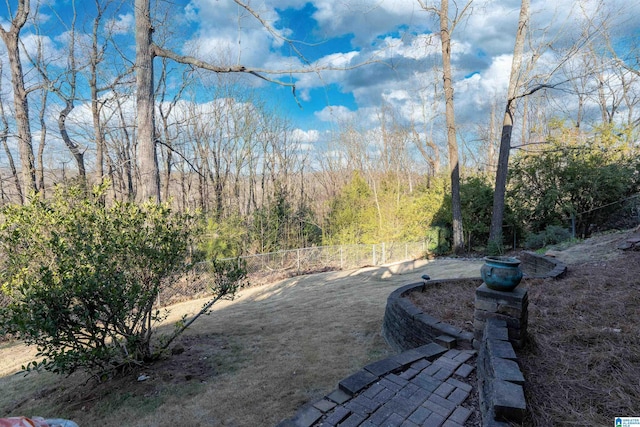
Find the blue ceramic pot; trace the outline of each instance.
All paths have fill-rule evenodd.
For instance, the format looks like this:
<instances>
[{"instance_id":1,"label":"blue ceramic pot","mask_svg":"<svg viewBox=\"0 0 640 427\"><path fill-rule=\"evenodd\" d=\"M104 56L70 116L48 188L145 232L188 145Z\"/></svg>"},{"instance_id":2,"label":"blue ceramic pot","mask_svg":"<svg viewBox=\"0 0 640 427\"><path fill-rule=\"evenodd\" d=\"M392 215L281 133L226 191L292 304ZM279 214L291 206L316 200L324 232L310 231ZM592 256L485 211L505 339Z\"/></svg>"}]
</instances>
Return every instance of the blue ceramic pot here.
<instances>
[{"instance_id":1,"label":"blue ceramic pot","mask_svg":"<svg viewBox=\"0 0 640 427\"><path fill-rule=\"evenodd\" d=\"M487 287L494 290L510 292L518 286L523 276L522 272L519 267L520 262L517 258L502 256L488 256L484 258L486 263L481 267L481 276Z\"/></svg>"}]
</instances>

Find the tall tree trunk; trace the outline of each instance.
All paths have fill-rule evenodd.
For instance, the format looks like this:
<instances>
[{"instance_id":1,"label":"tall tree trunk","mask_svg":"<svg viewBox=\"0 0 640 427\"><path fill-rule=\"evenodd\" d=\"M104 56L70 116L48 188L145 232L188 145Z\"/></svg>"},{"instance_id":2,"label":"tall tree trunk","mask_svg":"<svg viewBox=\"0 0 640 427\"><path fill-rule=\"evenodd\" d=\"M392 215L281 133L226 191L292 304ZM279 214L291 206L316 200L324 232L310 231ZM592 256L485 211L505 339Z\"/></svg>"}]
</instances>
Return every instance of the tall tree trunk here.
<instances>
[{"instance_id":1,"label":"tall tree trunk","mask_svg":"<svg viewBox=\"0 0 640 427\"><path fill-rule=\"evenodd\" d=\"M37 179L37 186L42 198L46 198L46 192L44 174L44 149L46 144L47 126L45 118L48 95L48 91L44 90L42 92L42 102L39 116L40 126L40 139L37 151L37 164L38 166L36 171Z\"/></svg>"},{"instance_id":2,"label":"tall tree trunk","mask_svg":"<svg viewBox=\"0 0 640 427\"><path fill-rule=\"evenodd\" d=\"M507 100L503 122L496 177L493 205L492 218L490 230L489 242L499 248L502 248L502 229L504 216L506 187L511 139L513 127L518 80L520 76L524 47L529 16L529 0L522 0L517 33L514 48L514 52L507 96Z\"/></svg>"},{"instance_id":3,"label":"tall tree trunk","mask_svg":"<svg viewBox=\"0 0 640 427\"><path fill-rule=\"evenodd\" d=\"M58 127L63 141L73 156L78 170L78 175L84 186L86 179L86 172L84 160L84 154L78 145L74 142L71 139L66 128L66 120L69 113L74 109L74 104L72 99L66 100L65 108L59 113L58 122Z\"/></svg>"},{"instance_id":4,"label":"tall tree trunk","mask_svg":"<svg viewBox=\"0 0 640 427\"><path fill-rule=\"evenodd\" d=\"M22 188L26 191L37 191L31 131L30 127L28 102L19 50L19 34L27 19L30 7L30 0L21 0L18 4L18 8L8 31L0 26L0 34L6 46L8 59L10 67L12 87L14 96L14 104L19 151L21 164Z\"/></svg>"},{"instance_id":5,"label":"tall tree trunk","mask_svg":"<svg viewBox=\"0 0 640 427\"><path fill-rule=\"evenodd\" d=\"M448 0L441 0L441 7L439 11L440 30L442 49L444 90L446 110L445 112L447 131L448 154L449 160L451 184L453 235L453 249L455 253L460 253L464 251L464 238L462 220L462 215L460 193L460 176L454 107L454 94L452 81L451 60L451 42L449 26L448 9Z\"/></svg>"},{"instance_id":6,"label":"tall tree trunk","mask_svg":"<svg viewBox=\"0 0 640 427\"><path fill-rule=\"evenodd\" d=\"M153 69L154 50L152 43L152 34L153 30L150 18L150 0L135 0L136 42L136 62L137 112L138 154L141 192L143 200L152 200L160 203L160 185L155 136L154 118L155 110L154 102Z\"/></svg>"},{"instance_id":7,"label":"tall tree trunk","mask_svg":"<svg viewBox=\"0 0 640 427\"><path fill-rule=\"evenodd\" d=\"M11 151L8 146L9 124L4 109L4 104L0 98L0 119L2 123L2 131L0 134L0 138L2 141L3 147L7 156L11 172L19 199L20 204L24 203L24 198L21 185L20 180ZM2 73L2 65L0 62L0 76ZM0 82L0 93L2 93L1 86L1 79Z\"/></svg>"}]
</instances>

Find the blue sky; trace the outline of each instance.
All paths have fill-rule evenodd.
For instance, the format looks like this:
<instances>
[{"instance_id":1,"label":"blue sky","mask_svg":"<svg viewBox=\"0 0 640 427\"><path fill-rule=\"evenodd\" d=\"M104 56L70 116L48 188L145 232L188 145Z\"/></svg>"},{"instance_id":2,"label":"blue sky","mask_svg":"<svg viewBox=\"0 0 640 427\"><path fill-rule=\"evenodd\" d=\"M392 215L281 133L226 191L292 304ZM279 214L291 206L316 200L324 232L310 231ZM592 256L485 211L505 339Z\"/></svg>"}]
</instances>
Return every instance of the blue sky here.
<instances>
[{"instance_id":1,"label":"blue sky","mask_svg":"<svg viewBox=\"0 0 640 427\"><path fill-rule=\"evenodd\" d=\"M374 62L352 70L326 71L271 77L296 82L297 100L292 96L290 88L267 83L251 76L242 79L243 84L255 88L277 109L284 112L302 139L311 144L320 143L327 132L339 123L356 123L363 128L375 128L381 105L392 107L403 120L419 123L427 115L436 121L441 120L442 98L432 89L442 80L438 69L440 54L436 19L421 9L417 0L252 0L249 4L276 31L276 37L251 15L231 0L173 0L160 2L154 16L158 21L155 36L157 41L167 35L163 44L179 53L192 55L217 64L240 64L261 69L280 70L319 66L348 67L370 61ZM510 67L520 2L516 0L495 1L475 0L472 12L454 31L452 53L458 122L461 129L471 129L488 122L488 113L492 104L503 105ZM583 16L596 9L596 0L551 3L545 0L532 0L532 28L538 32L537 41L550 40L569 43L580 34ZM40 10L40 36L55 64L64 65L64 22L70 18L70 0L42 0ZM640 30L640 1L606 0L602 7L609 11L621 51ZM105 16L114 32L114 39L129 58L133 60L133 0L127 0L116 10L110 9ZM79 30L89 31L93 1L77 0ZM21 33L27 49L34 47L35 27L29 24ZM0 24L7 26L6 4L0 4ZM549 50L539 59L539 64L553 63L553 54ZM161 20L163 8L168 8L169 20ZM302 58L293 52L292 45L303 54ZM32 0L32 9L39 2ZM15 8L16 0L8 2Z\"/></svg>"}]
</instances>

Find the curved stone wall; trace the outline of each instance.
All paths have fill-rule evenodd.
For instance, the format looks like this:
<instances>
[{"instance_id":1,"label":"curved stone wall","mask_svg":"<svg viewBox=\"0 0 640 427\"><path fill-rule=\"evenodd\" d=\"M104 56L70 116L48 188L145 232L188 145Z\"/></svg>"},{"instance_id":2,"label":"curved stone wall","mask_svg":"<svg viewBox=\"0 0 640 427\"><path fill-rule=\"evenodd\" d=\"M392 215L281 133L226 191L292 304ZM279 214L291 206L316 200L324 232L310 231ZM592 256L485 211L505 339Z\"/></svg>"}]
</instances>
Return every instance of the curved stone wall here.
<instances>
[{"instance_id":1,"label":"curved stone wall","mask_svg":"<svg viewBox=\"0 0 640 427\"><path fill-rule=\"evenodd\" d=\"M433 342L443 345L449 348L456 347L472 349L473 333L465 331L443 322L436 318L424 312L412 303L410 299L405 297L408 293L424 291L425 286L456 281L460 279L443 279L409 284L401 287L390 294L387 301L382 329L382 335L390 346L397 351L406 351ZM533 278L540 278L549 277L558 278L565 274L566 266L556 259L529 252L523 252L518 257L522 262L521 267L526 277ZM478 278L478 286L483 282Z\"/></svg>"},{"instance_id":2,"label":"curved stone wall","mask_svg":"<svg viewBox=\"0 0 640 427\"><path fill-rule=\"evenodd\" d=\"M566 272L567 268L565 264L554 258L540 255L530 252L522 252L518 257L521 261L521 269L528 277L535 278L561 278Z\"/></svg>"},{"instance_id":3,"label":"curved stone wall","mask_svg":"<svg viewBox=\"0 0 640 427\"><path fill-rule=\"evenodd\" d=\"M412 292L422 292L426 286L451 282L455 282L459 279L443 279L406 285L396 290L388 296L382 330L382 334L389 345L397 351L404 351L433 342L449 347L472 348L473 333L465 331L443 322L436 318L424 312L416 306L412 302L406 295ZM478 286L482 281L478 278Z\"/></svg>"}]
</instances>

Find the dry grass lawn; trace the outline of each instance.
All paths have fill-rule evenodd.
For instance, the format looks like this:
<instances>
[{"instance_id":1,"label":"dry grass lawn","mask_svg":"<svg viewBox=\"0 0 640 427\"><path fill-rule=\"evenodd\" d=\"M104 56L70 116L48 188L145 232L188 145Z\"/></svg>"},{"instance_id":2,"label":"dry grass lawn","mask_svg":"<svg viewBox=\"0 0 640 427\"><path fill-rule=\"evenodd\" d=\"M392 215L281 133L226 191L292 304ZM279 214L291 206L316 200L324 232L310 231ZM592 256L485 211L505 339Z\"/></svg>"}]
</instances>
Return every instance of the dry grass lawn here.
<instances>
[{"instance_id":1,"label":"dry grass lawn","mask_svg":"<svg viewBox=\"0 0 640 427\"><path fill-rule=\"evenodd\" d=\"M391 351L379 335L387 296L400 285L420 281L421 274L428 273L433 279L478 276L482 261L437 260L415 262L389 268L368 268L352 271L330 272L293 278L276 283L243 290L237 300L216 305L211 315L200 319L182 338L173 356L150 367L142 368L130 376L103 384L96 384L79 374L66 378L44 373L24 377L15 373L19 366L32 359L34 351L18 344L0 348L0 416L17 415L57 416L72 419L81 425L120 426L271 426L292 415L301 404L321 397L336 387L338 381L370 362L386 357ZM194 313L204 302L199 300L173 305L171 321L177 319L184 313ZM136 379L141 373L150 377L140 383Z\"/></svg>"}]
</instances>

